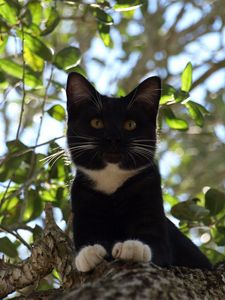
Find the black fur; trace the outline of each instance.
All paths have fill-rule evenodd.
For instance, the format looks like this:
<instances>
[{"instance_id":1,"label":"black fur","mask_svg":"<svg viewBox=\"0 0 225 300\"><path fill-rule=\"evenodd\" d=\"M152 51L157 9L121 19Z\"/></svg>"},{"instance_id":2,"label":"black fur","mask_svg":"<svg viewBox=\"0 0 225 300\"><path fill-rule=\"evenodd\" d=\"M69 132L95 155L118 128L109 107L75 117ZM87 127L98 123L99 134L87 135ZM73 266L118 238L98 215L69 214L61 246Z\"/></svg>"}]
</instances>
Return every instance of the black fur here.
<instances>
[{"instance_id":1,"label":"black fur","mask_svg":"<svg viewBox=\"0 0 225 300\"><path fill-rule=\"evenodd\" d=\"M135 90L125 97L118 99L100 95L86 79L77 73L71 73L68 78L67 89L68 129L67 133L70 152L73 160L78 169L77 174L71 189L72 207L74 214L73 224L75 245L78 251L83 246L92 245L97 243L103 245L106 249L110 258L113 245L119 241L125 241L129 239L137 239L149 245L153 255L152 262L160 266L168 266L172 265L210 269L211 265L208 260L193 243L178 230L172 222L167 219L164 212L163 205L160 176L157 165L154 161L154 154L156 146L156 121L160 96L161 83L159 77L151 77L142 82ZM96 189L94 184L89 177L82 172L81 167L93 170L100 170L104 168L107 162L118 163L121 169L128 170L139 169L138 173L130 178L113 193L107 194ZM90 122L95 117L103 120L104 128L96 129L91 127ZM147 151L137 153L132 146L132 139L139 139L139 146L144 147ZM125 120L135 120L137 127L130 131L123 128ZM90 145L94 143L93 148L83 149L84 143Z\"/></svg>"}]
</instances>

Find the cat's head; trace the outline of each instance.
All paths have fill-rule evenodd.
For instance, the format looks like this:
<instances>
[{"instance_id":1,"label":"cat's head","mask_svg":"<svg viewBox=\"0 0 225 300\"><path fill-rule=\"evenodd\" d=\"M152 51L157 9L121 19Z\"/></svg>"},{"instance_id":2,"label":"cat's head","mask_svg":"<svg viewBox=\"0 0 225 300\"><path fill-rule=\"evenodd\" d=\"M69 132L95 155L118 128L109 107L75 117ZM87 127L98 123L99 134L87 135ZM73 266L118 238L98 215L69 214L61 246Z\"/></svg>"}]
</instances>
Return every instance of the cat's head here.
<instances>
[{"instance_id":1,"label":"cat's head","mask_svg":"<svg viewBox=\"0 0 225 300\"><path fill-rule=\"evenodd\" d=\"M88 169L96 170L105 167L107 163L114 163L119 165L123 169L135 169L152 164L156 145L156 121L159 103L161 87L161 82L159 77L151 77L145 80L141 83L131 92L127 96L119 98L113 98L102 95L81 75L77 73L71 73L68 78L67 85L67 100L68 122L68 129L67 133L68 143L72 159L77 167L84 167Z\"/></svg>"}]
</instances>

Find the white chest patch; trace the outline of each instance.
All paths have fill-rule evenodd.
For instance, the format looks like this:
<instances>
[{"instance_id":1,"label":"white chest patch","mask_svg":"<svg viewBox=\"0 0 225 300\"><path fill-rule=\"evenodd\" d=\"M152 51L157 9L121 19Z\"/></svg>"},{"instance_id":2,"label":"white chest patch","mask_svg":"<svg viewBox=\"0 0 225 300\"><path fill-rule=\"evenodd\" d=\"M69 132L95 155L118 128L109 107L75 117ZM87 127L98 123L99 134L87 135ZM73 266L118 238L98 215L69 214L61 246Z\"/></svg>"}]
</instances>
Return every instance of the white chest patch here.
<instances>
[{"instance_id":1,"label":"white chest patch","mask_svg":"<svg viewBox=\"0 0 225 300\"><path fill-rule=\"evenodd\" d=\"M140 169L132 170L124 170L120 168L119 168L118 164L116 164L108 163L104 169L98 170L93 170L87 169L83 167L79 167L80 170L85 174L93 181L95 185L95 189L107 194L111 194L115 192L120 186L122 186L125 181L136 174L140 171Z\"/></svg>"}]
</instances>

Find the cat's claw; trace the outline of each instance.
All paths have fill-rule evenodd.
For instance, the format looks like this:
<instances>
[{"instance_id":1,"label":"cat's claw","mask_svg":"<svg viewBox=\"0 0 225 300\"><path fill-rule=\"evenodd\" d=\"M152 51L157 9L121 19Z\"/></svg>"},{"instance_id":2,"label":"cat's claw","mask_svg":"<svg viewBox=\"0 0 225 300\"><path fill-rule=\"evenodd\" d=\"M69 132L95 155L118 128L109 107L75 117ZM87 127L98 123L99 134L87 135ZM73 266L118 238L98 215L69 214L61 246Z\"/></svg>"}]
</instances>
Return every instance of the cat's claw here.
<instances>
[{"instance_id":1,"label":"cat's claw","mask_svg":"<svg viewBox=\"0 0 225 300\"><path fill-rule=\"evenodd\" d=\"M112 256L117 259L126 260L124 261L143 262L147 262L151 261L152 255L152 254L151 250L149 246L137 240L128 240L124 242L119 242L114 245L112 252Z\"/></svg>"},{"instance_id":2,"label":"cat's claw","mask_svg":"<svg viewBox=\"0 0 225 300\"><path fill-rule=\"evenodd\" d=\"M75 260L75 264L78 271L83 272L87 272L93 269L102 261L103 261L107 253L104 247L98 244L96 244L92 246L87 246L80 250L80 251L76 257Z\"/></svg>"}]
</instances>

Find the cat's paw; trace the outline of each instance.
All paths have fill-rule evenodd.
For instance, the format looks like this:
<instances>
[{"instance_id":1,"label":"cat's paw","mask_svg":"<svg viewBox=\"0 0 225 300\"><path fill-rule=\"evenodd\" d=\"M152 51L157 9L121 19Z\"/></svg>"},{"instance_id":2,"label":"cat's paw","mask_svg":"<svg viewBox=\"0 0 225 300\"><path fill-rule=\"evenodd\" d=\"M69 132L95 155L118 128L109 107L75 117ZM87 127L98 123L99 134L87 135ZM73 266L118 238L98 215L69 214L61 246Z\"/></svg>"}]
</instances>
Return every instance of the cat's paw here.
<instances>
[{"instance_id":1,"label":"cat's paw","mask_svg":"<svg viewBox=\"0 0 225 300\"><path fill-rule=\"evenodd\" d=\"M119 242L115 244L112 251L112 255L114 258L128 261L139 262L147 262L151 261L152 255L152 254L151 250L149 246L137 240L128 240L124 242Z\"/></svg>"},{"instance_id":2,"label":"cat's paw","mask_svg":"<svg viewBox=\"0 0 225 300\"><path fill-rule=\"evenodd\" d=\"M76 257L75 260L75 264L78 271L83 272L87 272L93 269L102 261L103 261L107 253L104 247L98 244L96 244L92 246L87 246L80 250L80 251Z\"/></svg>"}]
</instances>

